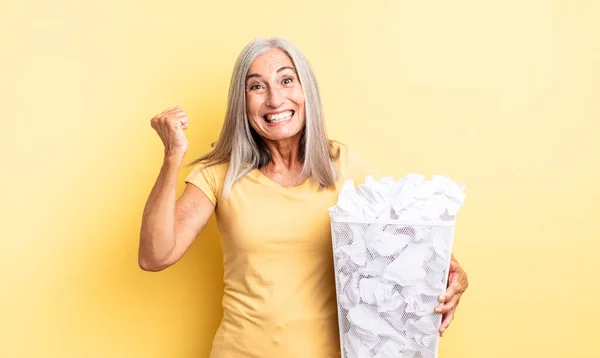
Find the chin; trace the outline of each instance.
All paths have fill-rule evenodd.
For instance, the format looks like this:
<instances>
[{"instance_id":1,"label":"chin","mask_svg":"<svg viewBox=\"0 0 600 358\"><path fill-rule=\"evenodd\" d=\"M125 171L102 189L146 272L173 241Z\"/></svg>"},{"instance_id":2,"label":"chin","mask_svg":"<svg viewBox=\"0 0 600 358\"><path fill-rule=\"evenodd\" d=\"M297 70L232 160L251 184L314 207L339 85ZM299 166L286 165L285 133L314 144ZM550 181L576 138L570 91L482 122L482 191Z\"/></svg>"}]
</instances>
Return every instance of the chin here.
<instances>
[{"instance_id":1,"label":"chin","mask_svg":"<svg viewBox=\"0 0 600 358\"><path fill-rule=\"evenodd\" d=\"M278 134L272 133L263 137L263 139L267 139L273 141L283 141L287 140L298 139L299 140L301 136L301 131L296 131L298 132L290 133L276 133Z\"/></svg>"}]
</instances>

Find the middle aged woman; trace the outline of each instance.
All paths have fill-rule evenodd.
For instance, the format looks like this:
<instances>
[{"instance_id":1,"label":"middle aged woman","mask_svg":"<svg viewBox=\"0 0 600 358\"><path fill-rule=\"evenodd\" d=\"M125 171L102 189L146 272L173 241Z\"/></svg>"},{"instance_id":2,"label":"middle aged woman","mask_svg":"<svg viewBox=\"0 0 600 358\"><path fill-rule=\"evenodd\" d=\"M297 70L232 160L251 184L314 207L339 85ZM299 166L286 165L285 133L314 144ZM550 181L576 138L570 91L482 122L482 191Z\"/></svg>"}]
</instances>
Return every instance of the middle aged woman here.
<instances>
[{"instance_id":1,"label":"middle aged woman","mask_svg":"<svg viewBox=\"0 0 600 358\"><path fill-rule=\"evenodd\" d=\"M154 117L151 122L165 145L163 164L144 211L139 245L139 264L143 270L159 271L177 262L200 233L214 211L222 240L224 276L223 318L213 341L211 357L259 357L263 358L300 357L335 357L340 355L332 249L328 208L335 205L343 182L348 179L363 183L365 176L374 172L366 163L350 152L346 146L327 138L317 81L307 59L293 44L280 38L254 40L244 48L235 65L231 81L225 120L221 133L213 149L194 162L196 166L186 178L186 187L180 198L176 197L177 180L188 145L184 132L189 120L181 107L170 108ZM439 334L450 324L461 295L467 287L467 275L452 257L448 288L435 311L444 314Z\"/></svg>"}]
</instances>

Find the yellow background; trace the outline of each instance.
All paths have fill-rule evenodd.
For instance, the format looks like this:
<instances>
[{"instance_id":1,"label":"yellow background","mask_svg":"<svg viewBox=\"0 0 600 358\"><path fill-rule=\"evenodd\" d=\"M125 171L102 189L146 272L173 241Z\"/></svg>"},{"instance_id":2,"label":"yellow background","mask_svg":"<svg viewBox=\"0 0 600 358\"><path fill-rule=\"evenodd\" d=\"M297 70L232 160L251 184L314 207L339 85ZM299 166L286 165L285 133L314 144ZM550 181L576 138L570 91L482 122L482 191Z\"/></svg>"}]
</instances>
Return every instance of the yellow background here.
<instances>
[{"instance_id":1,"label":"yellow background","mask_svg":"<svg viewBox=\"0 0 600 358\"><path fill-rule=\"evenodd\" d=\"M337 1L73 1L3 1L0 28L2 43L0 130L2 213L0 257L0 357L206 357L220 317L222 261L213 220L180 263L160 273L144 273L137 267L137 243L142 209L162 161L162 144L148 123L152 115L180 103L190 116L188 160L206 151L222 124L231 69L240 49L254 37L280 35L297 44L311 60L321 85L330 135L352 146L383 173L399 177L410 172L444 174L467 185L467 200L459 215L454 252L468 272L471 285L441 345L441 357L469 358L522 357L599 357L600 194L600 98L600 4L596 1L411 1L407 0Z\"/></svg>"}]
</instances>

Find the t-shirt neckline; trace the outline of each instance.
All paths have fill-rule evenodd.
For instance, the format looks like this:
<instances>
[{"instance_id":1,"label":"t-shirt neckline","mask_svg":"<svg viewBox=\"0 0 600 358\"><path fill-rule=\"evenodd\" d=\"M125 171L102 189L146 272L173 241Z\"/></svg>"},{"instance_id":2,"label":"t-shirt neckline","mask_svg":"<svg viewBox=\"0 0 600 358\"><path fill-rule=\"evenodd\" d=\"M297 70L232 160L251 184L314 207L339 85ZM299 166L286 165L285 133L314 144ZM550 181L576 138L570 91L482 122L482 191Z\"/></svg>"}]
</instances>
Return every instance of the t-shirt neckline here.
<instances>
[{"instance_id":1,"label":"t-shirt neckline","mask_svg":"<svg viewBox=\"0 0 600 358\"><path fill-rule=\"evenodd\" d=\"M278 183L261 172L258 168L254 168L251 172L254 172L255 178L268 185L274 187L278 190L282 191L287 192L295 191L301 189L306 186L306 185L311 179L307 178L297 185L292 187L285 187Z\"/></svg>"}]
</instances>

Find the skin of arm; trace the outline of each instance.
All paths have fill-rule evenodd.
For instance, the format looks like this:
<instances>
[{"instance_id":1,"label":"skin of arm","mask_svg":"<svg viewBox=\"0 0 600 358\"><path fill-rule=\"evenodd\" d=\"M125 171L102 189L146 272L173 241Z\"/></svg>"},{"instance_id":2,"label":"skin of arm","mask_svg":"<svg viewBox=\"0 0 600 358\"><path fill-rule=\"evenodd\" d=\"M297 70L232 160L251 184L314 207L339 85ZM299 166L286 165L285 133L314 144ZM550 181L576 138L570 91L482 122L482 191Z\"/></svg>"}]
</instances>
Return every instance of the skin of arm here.
<instances>
[{"instance_id":1,"label":"skin of arm","mask_svg":"<svg viewBox=\"0 0 600 358\"><path fill-rule=\"evenodd\" d=\"M150 194L144 209L140 234L140 239L138 255L138 261L140 268L146 271L160 271L174 264L180 259L203 229L214 211L214 205L202 191L192 184L188 184L179 199L176 199L176 193L178 173L182 163L182 156L171 156L166 156L155 184Z\"/></svg>"}]
</instances>

